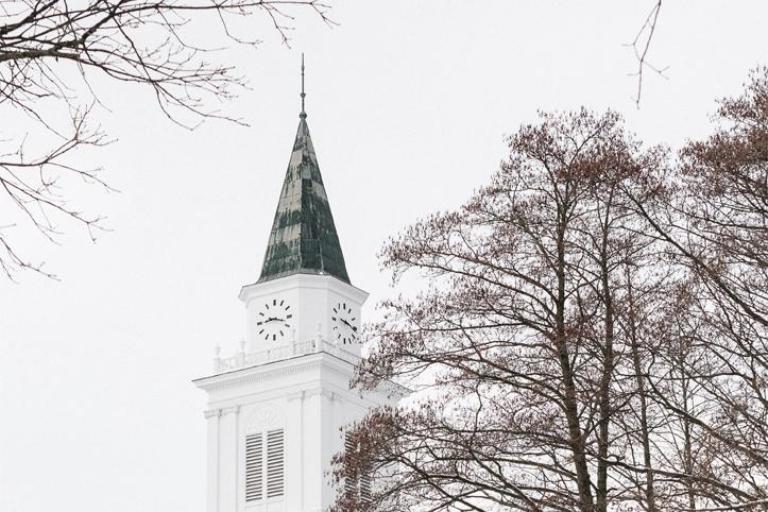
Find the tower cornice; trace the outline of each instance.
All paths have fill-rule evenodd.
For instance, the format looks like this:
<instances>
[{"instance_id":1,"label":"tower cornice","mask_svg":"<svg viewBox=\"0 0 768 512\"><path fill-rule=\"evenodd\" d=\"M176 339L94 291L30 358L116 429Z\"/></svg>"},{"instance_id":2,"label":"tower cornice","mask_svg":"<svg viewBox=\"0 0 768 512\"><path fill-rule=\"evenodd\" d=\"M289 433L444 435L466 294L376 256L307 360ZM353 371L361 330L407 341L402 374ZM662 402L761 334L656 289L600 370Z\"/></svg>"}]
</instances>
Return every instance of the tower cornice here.
<instances>
[{"instance_id":1,"label":"tower cornice","mask_svg":"<svg viewBox=\"0 0 768 512\"><path fill-rule=\"evenodd\" d=\"M370 294L363 290L330 274L305 273L299 272L266 281L258 281L241 287L238 298L247 304L251 297L259 296L267 294L275 294L298 288L309 289L331 289L363 304Z\"/></svg>"}]
</instances>

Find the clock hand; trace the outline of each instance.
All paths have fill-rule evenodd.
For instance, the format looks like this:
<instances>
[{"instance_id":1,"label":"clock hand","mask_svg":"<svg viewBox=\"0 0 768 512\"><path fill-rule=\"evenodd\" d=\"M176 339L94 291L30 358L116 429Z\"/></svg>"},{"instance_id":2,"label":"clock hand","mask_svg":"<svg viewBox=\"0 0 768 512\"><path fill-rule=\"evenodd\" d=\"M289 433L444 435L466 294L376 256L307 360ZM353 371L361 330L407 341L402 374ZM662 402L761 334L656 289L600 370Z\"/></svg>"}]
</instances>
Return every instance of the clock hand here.
<instances>
[{"instance_id":1,"label":"clock hand","mask_svg":"<svg viewBox=\"0 0 768 512\"><path fill-rule=\"evenodd\" d=\"M357 332L357 327L352 325L351 323L346 320L342 318L341 317L341 322L348 326L353 332Z\"/></svg>"}]
</instances>

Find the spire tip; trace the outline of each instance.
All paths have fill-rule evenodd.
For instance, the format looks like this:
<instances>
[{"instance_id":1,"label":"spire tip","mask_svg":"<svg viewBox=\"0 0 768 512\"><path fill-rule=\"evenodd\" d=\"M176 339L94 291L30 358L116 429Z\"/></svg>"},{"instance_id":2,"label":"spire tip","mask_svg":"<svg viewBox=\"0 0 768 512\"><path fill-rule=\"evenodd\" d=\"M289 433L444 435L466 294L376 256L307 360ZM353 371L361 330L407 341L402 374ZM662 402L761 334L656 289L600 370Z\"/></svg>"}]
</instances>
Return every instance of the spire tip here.
<instances>
[{"instance_id":1,"label":"spire tip","mask_svg":"<svg viewBox=\"0 0 768 512\"><path fill-rule=\"evenodd\" d=\"M301 58L301 95L300 93L301 101L301 107L300 118L304 120L307 116L305 109L305 89L304 85L305 81L305 71L304 58L304 54L302 51Z\"/></svg>"}]
</instances>

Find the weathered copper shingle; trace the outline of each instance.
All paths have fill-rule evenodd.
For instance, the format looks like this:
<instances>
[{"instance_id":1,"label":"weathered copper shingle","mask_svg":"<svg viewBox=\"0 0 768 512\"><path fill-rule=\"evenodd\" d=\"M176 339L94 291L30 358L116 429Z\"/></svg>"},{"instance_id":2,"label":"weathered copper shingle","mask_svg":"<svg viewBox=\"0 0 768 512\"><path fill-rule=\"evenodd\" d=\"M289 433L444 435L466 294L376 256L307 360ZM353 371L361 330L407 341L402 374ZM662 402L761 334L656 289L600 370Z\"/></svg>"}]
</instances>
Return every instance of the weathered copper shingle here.
<instances>
[{"instance_id":1,"label":"weathered copper shingle","mask_svg":"<svg viewBox=\"0 0 768 512\"><path fill-rule=\"evenodd\" d=\"M259 281L263 281L295 273L329 274L349 283L344 260L307 124L303 110L276 212Z\"/></svg>"}]
</instances>

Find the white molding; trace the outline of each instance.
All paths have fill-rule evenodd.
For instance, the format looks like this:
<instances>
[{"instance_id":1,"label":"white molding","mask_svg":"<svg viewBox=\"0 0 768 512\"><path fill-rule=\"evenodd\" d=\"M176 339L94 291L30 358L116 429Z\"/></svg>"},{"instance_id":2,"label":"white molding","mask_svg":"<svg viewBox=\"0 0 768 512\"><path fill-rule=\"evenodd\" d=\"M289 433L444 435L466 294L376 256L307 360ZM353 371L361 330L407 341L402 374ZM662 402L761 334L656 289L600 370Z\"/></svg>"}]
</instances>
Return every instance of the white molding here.
<instances>
[{"instance_id":1,"label":"white molding","mask_svg":"<svg viewBox=\"0 0 768 512\"><path fill-rule=\"evenodd\" d=\"M203 414L205 419L210 419L216 417L220 417L222 413L221 409L219 408L212 408L214 409L209 409L204 411Z\"/></svg>"},{"instance_id":2,"label":"white molding","mask_svg":"<svg viewBox=\"0 0 768 512\"><path fill-rule=\"evenodd\" d=\"M243 286L237 297L247 305L251 300L268 295L283 293L297 288L308 289L330 289L352 300L358 301L362 304L367 298L369 294L363 290L343 281L332 275L328 274L298 273L260 282L256 282Z\"/></svg>"},{"instance_id":3,"label":"white molding","mask_svg":"<svg viewBox=\"0 0 768 512\"><path fill-rule=\"evenodd\" d=\"M257 405L258 409L254 410L249 413L244 421L244 433L247 434L265 431L277 427L284 428L286 424L285 414L275 402L264 402Z\"/></svg>"},{"instance_id":4,"label":"white molding","mask_svg":"<svg viewBox=\"0 0 768 512\"><path fill-rule=\"evenodd\" d=\"M249 383L260 382L272 379L278 379L285 375L292 375L305 372L325 364L330 369L336 370L341 375L352 375L355 368L352 364L326 352L316 352L253 366L247 367L233 371L201 378L191 381L199 388L208 391L212 391L218 388L227 387L241 383Z\"/></svg>"}]
</instances>

